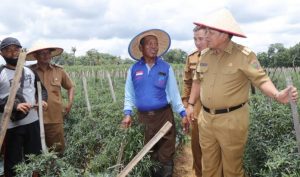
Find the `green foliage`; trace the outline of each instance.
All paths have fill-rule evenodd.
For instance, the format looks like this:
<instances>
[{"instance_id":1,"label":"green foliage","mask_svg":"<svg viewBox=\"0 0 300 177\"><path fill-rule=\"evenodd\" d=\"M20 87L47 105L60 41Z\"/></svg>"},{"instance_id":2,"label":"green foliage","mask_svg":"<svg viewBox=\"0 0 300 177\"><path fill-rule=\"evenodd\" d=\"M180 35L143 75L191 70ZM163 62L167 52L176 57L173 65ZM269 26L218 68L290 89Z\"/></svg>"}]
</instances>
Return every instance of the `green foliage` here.
<instances>
[{"instance_id":1,"label":"green foliage","mask_svg":"<svg viewBox=\"0 0 300 177\"><path fill-rule=\"evenodd\" d=\"M63 158L59 158L53 153L44 154L37 156L30 156L31 163L23 163L17 167L19 176L28 176L35 170L40 172L41 176L83 176L90 177L94 176L105 177L116 176L120 169L124 168L141 149L144 145L143 128L135 119L131 128L125 130L119 127L123 116L122 110L123 104L125 77L124 75L130 65L116 66L85 66L84 67L74 66L66 68L76 85L75 100L71 114L65 119L66 148L65 153ZM300 175L300 158L296 151L296 142L291 117L291 111L289 106L279 104L258 93L251 96L251 117L249 131L249 136L244 158L244 166L250 177L295 177ZM149 169L154 165L158 165L150 161L150 157L147 155L137 165L128 176L137 177L149 176ZM282 71L278 69L274 75L273 80L278 88L281 89L285 87L285 79ZM182 143L186 142L187 138L181 130L180 125L181 118L175 113L177 133L177 142ZM88 112L84 95L82 81L83 75L85 75L87 80L87 88L92 111L91 113ZM107 71L110 72L117 100L114 104L110 93L108 81L106 75L101 75ZM299 73L292 70L289 72L293 77L294 84L299 88L300 84ZM172 66L180 74L184 66L178 64ZM118 71L123 71L124 74L118 75ZM121 154L121 161L117 161Z\"/></svg>"},{"instance_id":2,"label":"green foliage","mask_svg":"<svg viewBox=\"0 0 300 177\"><path fill-rule=\"evenodd\" d=\"M252 96L250 106L251 104L251 118L248 142L246 148L244 159L244 165L246 170L250 176L256 177L282 176L287 175L300 174L300 162L299 156L296 151L297 149L291 118L291 111L288 106L279 104L259 94Z\"/></svg>"},{"instance_id":3,"label":"green foliage","mask_svg":"<svg viewBox=\"0 0 300 177\"><path fill-rule=\"evenodd\" d=\"M257 57L263 67L269 67L273 68L282 67L296 67L300 66L300 43L299 43L292 47L287 49L280 43L270 44L268 51L266 52L262 52L257 54Z\"/></svg>"},{"instance_id":4,"label":"green foliage","mask_svg":"<svg viewBox=\"0 0 300 177\"><path fill-rule=\"evenodd\" d=\"M27 164L24 162L16 166L16 171L18 175L16 176L21 177L31 177L31 175L33 171L38 172L41 177L58 176L63 177L78 176L79 174L76 170L76 169L72 167L69 163L66 163L64 159L62 159L58 158L56 154L51 152L49 153L45 153L37 156L33 155L31 155L27 156L30 163Z\"/></svg>"},{"instance_id":5,"label":"green foliage","mask_svg":"<svg viewBox=\"0 0 300 177\"><path fill-rule=\"evenodd\" d=\"M163 55L164 60L170 63L180 64L185 63L185 59L187 58L187 53L184 51L180 49L170 49L167 53Z\"/></svg>"}]
</instances>

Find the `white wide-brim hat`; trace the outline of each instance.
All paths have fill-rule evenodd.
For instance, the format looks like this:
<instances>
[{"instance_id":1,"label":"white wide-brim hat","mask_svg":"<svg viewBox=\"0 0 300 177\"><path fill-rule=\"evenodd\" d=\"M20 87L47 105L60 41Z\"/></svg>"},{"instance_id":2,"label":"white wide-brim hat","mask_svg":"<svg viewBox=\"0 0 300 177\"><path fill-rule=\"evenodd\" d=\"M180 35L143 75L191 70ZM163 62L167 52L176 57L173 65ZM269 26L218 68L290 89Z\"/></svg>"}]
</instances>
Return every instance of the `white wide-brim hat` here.
<instances>
[{"instance_id":1,"label":"white wide-brim hat","mask_svg":"<svg viewBox=\"0 0 300 177\"><path fill-rule=\"evenodd\" d=\"M158 41L158 45L159 49L157 55L158 57L161 56L167 52L170 46L171 42L171 41L170 37L168 33L162 30L158 29L150 29L139 34L132 39L129 45L128 50L129 54L132 58L136 60L140 60L142 56L142 52L139 50L140 40L145 37L151 35L156 37Z\"/></svg>"},{"instance_id":2,"label":"white wide-brim hat","mask_svg":"<svg viewBox=\"0 0 300 177\"><path fill-rule=\"evenodd\" d=\"M50 49L51 53L51 57L54 57L59 55L63 52L63 48L57 47L53 45L41 42L37 42L39 43L34 44L32 48L30 49L29 50L27 54L26 60L29 61L37 60L34 54L39 51L46 49Z\"/></svg>"},{"instance_id":3,"label":"white wide-brim hat","mask_svg":"<svg viewBox=\"0 0 300 177\"><path fill-rule=\"evenodd\" d=\"M209 15L201 20L201 22L194 22L195 25L207 27L213 29L220 31L236 36L246 38L246 36L241 29L231 13L231 12L226 9L221 9Z\"/></svg>"}]
</instances>

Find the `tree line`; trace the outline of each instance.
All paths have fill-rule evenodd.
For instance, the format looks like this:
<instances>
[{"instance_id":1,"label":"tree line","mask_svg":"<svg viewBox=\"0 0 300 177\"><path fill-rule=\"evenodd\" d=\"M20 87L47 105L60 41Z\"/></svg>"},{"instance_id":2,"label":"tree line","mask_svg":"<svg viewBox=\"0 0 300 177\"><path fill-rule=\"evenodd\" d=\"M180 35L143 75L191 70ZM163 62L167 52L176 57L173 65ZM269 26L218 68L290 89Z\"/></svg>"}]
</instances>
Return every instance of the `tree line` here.
<instances>
[{"instance_id":1,"label":"tree line","mask_svg":"<svg viewBox=\"0 0 300 177\"><path fill-rule=\"evenodd\" d=\"M283 44L279 43L271 44L266 52L261 52L257 53L257 57L263 67L267 68L288 67L300 67L300 42L297 44L289 48L285 48ZM135 62L135 61L129 58L121 58L120 56L116 56L106 53L102 53L94 49L87 51L85 55L81 56L75 56L76 51L76 47L72 47L71 53L64 52L60 57L54 58L54 62L61 65L70 65L68 66L77 65L90 66L110 64L114 65L123 64L131 64ZM175 64L184 64L187 57L188 53L180 49L170 49L163 57L165 61Z\"/></svg>"}]
</instances>

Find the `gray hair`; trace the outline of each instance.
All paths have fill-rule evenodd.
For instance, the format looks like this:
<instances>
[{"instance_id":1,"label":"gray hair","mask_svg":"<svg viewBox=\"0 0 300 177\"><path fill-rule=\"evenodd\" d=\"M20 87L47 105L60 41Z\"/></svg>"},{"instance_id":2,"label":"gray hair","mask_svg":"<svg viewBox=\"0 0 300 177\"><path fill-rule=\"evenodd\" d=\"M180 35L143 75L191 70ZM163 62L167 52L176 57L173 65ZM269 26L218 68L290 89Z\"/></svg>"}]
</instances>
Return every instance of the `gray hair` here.
<instances>
[{"instance_id":1,"label":"gray hair","mask_svg":"<svg viewBox=\"0 0 300 177\"><path fill-rule=\"evenodd\" d=\"M202 26L200 26L196 25L193 29L193 32L196 32L200 30L206 30L206 27Z\"/></svg>"}]
</instances>

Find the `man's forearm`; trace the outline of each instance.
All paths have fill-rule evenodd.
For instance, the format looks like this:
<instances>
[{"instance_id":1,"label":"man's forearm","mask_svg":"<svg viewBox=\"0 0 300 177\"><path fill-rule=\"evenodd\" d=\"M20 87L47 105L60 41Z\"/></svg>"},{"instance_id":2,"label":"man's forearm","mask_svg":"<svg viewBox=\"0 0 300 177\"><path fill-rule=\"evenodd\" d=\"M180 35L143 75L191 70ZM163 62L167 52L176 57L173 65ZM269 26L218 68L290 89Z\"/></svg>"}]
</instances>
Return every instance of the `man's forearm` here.
<instances>
[{"instance_id":1,"label":"man's forearm","mask_svg":"<svg viewBox=\"0 0 300 177\"><path fill-rule=\"evenodd\" d=\"M277 97L276 96L279 92L274 85L270 79L269 81L265 82L264 83L260 85L260 89L263 93L269 97L273 98Z\"/></svg>"},{"instance_id":2,"label":"man's forearm","mask_svg":"<svg viewBox=\"0 0 300 177\"><path fill-rule=\"evenodd\" d=\"M73 87L69 89L68 90L68 94L69 104L72 104L74 99L74 87Z\"/></svg>"},{"instance_id":3,"label":"man's forearm","mask_svg":"<svg viewBox=\"0 0 300 177\"><path fill-rule=\"evenodd\" d=\"M195 104L196 100L200 98L200 85L199 81L193 81L191 92L188 102L188 104Z\"/></svg>"}]
</instances>

